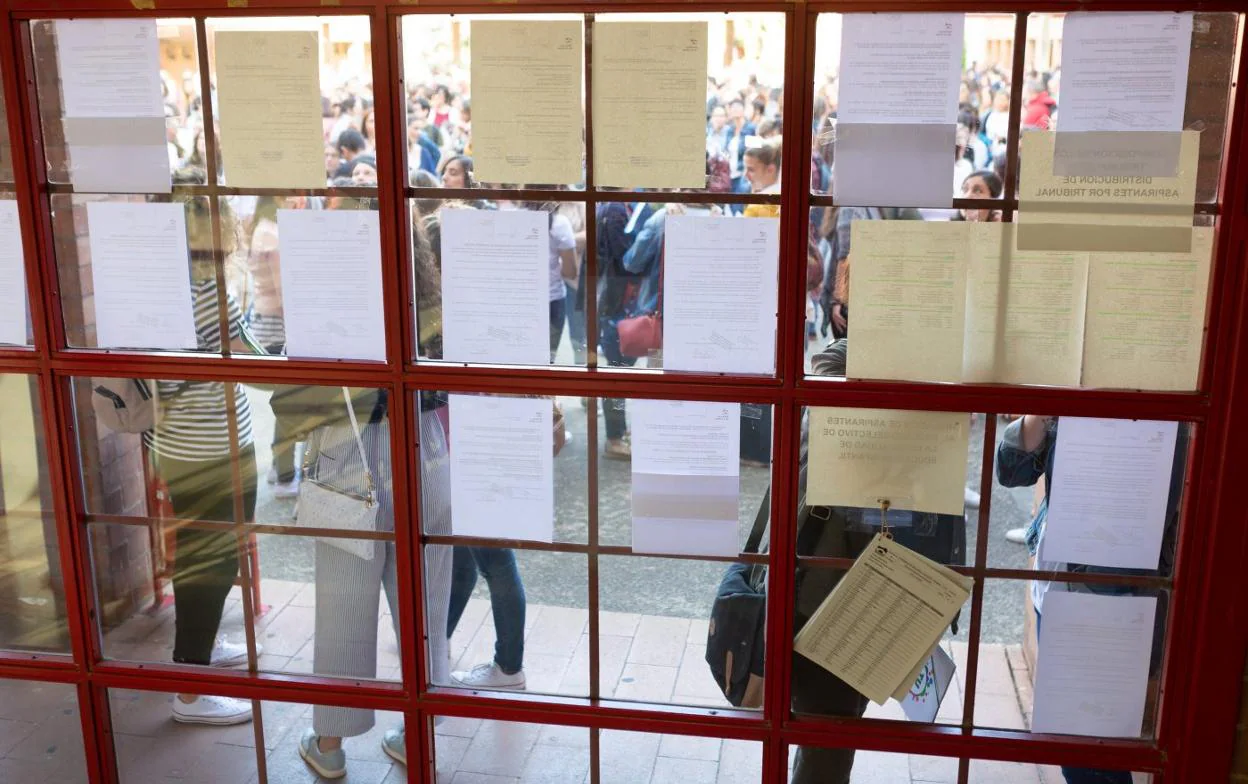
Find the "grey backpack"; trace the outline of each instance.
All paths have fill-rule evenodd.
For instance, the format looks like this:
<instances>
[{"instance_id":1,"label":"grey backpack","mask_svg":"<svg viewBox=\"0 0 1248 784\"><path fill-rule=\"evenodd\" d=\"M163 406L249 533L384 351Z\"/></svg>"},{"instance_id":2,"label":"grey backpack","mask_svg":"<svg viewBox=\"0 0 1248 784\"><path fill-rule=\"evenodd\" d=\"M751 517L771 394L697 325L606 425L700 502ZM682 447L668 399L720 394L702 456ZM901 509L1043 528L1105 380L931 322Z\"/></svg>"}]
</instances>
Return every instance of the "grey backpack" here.
<instances>
[{"instance_id":1,"label":"grey backpack","mask_svg":"<svg viewBox=\"0 0 1248 784\"><path fill-rule=\"evenodd\" d=\"M131 433L140 433L153 429L159 420L158 406L150 382L142 379L124 378L95 378L93 382L92 404L98 422L114 432Z\"/></svg>"}]
</instances>

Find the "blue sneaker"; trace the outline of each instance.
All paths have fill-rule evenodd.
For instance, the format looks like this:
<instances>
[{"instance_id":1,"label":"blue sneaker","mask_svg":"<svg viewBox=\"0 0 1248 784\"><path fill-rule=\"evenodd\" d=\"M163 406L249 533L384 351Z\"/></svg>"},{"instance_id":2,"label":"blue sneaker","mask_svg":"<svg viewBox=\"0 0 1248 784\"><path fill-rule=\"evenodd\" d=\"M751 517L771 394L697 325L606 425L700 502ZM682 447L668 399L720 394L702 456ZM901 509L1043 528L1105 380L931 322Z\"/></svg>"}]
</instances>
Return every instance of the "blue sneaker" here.
<instances>
[{"instance_id":1,"label":"blue sneaker","mask_svg":"<svg viewBox=\"0 0 1248 784\"><path fill-rule=\"evenodd\" d=\"M328 752L320 750L318 742L320 738L313 729L309 728L304 731L299 743L300 756L310 768L323 778L332 779L343 778L346 774L346 759L342 748Z\"/></svg>"},{"instance_id":2,"label":"blue sneaker","mask_svg":"<svg viewBox=\"0 0 1248 784\"><path fill-rule=\"evenodd\" d=\"M390 729L384 734L382 744L383 751L394 760L406 766L407 766L405 736L405 729L402 725L398 727Z\"/></svg>"}]
</instances>

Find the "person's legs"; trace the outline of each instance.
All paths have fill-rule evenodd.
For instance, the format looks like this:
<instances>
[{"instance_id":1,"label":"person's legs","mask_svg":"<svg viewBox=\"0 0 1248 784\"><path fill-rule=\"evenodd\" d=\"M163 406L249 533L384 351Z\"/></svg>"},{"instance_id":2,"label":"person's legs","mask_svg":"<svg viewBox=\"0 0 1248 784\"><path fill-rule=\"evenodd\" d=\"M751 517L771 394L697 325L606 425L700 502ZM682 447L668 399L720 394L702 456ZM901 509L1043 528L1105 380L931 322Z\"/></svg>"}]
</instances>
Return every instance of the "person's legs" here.
<instances>
[{"instance_id":1,"label":"person's legs","mask_svg":"<svg viewBox=\"0 0 1248 784\"><path fill-rule=\"evenodd\" d=\"M586 363L587 341L584 304L580 291L565 281L565 298L569 336L574 354L574 362L579 365Z\"/></svg>"},{"instance_id":2,"label":"person's legs","mask_svg":"<svg viewBox=\"0 0 1248 784\"><path fill-rule=\"evenodd\" d=\"M453 550L451 574L451 586L446 628L448 639L452 636L475 587L478 573L476 561L469 547L455 546Z\"/></svg>"},{"instance_id":3,"label":"person's legs","mask_svg":"<svg viewBox=\"0 0 1248 784\"><path fill-rule=\"evenodd\" d=\"M560 298L555 300L551 300L549 304L549 325L550 357L553 364L562 335L565 317L566 298Z\"/></svg>"},{"instance_id":4,"label":"person's legs","mask_svg":"<svg viewBox=\"0 0 1248 784\"><path fill-rule=\"evenodd\" d=\"M432 535L447 535L451 534L450 503L449 447L446 440L445 405L420 413L422 445L420 509L423 532ZM429 545L424 548L426 619L426 627L423 631L428 637L428 665L430 683L446 685L450 681L448 621L453 567L453 547L446 545ZM402 749L401 740L397 748ZM401 738L401 728L397 733Z\"/></svg>"},{"instance_id":5,"label":"person's legs","mask_svg":"<svg viewBox=\"0 0 1248 784\"><path fill-rule=\"evenodd\" d=\"M602 398L602 408L607 440L607 449L609 455L613 445L622 441L627 432L625 408L625 399ZM619 352L618 341L618 333L612 332L615 340L607 340L604 329L603 350L602 357L606 359L610 367L631 367L635 365L637 359L622 356Z\"/></svg>"},{"instance_id":6,"label":"person's legs","mask_svg":"<svg viewBox=\"0 0 1248 784\"><path fill-rule=\"evenodd\" d=\"M792 708L794 712L819 715L858 718L866 711L867 699L841 680L810 660L794 653L792 663ZM790 784L849 784L854 758L854 749L833 749L808 746L798 746Z\"/></svg>"},{"instance_id":7,"label":"person's legs","mask_svg":"<svg viewBox=\"0 0 1248 784\"><path fill-rule=\"evenodd\" d=\"M489 587L492 613L496 635L495 662L502 671L509 675L519 672L523 666L526 597L513 550L505 548L472 547L471 553L481 574Z\"/></svg>"}]
</instances>

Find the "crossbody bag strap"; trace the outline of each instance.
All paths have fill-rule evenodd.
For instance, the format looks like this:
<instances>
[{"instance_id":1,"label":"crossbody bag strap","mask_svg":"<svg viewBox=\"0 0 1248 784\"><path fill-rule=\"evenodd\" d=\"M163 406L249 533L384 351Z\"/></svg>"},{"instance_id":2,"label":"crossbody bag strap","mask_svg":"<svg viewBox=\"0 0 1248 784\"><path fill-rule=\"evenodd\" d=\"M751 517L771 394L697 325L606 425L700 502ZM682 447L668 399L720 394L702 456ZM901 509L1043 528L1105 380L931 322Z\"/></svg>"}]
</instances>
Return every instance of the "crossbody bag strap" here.
<instances>
[{"instance_id":1,"label":"crossbody bag strap","mask_svg":"<svg viewBox=\"0 0 1248 784\"><path fill-rule=\"evenodd\" d=\"M371 507L375 502L375 486L371 470L368 463L360 429L350 395L349 388L344 386L342 390L355 442L358 450L365 476L368 492L368 501Z\"/></svg>"}]
</instances>

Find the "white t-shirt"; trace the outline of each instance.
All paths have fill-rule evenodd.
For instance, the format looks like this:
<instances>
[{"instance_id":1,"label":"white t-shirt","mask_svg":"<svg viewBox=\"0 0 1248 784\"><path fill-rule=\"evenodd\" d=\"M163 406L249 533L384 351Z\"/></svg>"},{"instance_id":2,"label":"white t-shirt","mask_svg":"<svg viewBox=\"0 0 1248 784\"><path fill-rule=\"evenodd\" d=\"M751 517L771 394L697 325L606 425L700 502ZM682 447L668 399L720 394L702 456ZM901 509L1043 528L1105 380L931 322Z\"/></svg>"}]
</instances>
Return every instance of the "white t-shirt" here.
<instances>
[{"instance_id":1,"label":"white t-shirt","mask_svg":"<svg viewBox=\"0 0 1248 784\"><path fill-rule=\"evenodd\" d=\"M571 222L563 215L555 214L550 229L550 276L549 299L552 302L565 298L565 293L560 255L562 251L576 249L576 241Z\"/></svg>"}]
</instances>

